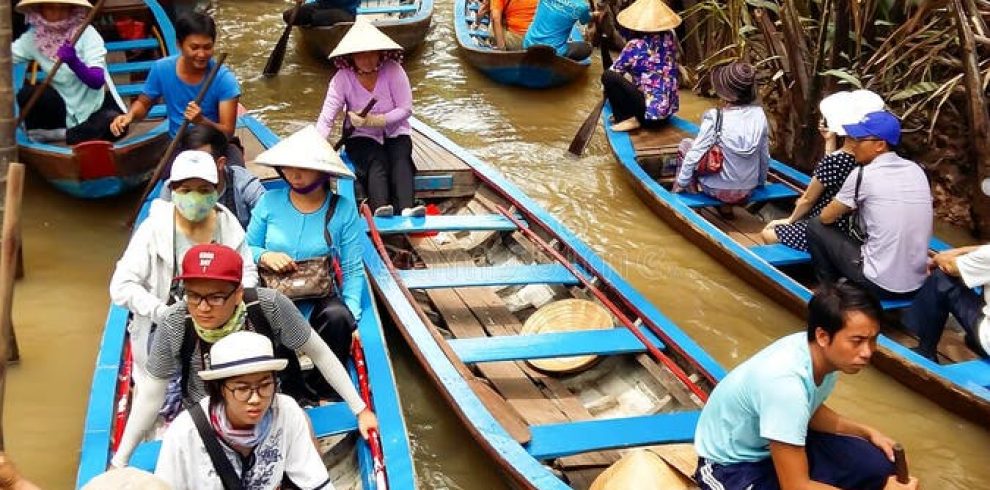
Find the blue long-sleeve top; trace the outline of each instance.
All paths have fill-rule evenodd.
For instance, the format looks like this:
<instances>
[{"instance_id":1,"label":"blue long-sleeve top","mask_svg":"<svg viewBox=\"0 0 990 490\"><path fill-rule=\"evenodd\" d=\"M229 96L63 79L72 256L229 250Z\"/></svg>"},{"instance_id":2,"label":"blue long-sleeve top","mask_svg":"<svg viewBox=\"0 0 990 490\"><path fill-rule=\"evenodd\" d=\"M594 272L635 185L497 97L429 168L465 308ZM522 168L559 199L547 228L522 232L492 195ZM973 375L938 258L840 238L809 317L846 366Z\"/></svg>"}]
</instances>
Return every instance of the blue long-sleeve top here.
<instances>
[{"instance_id":1,"label":"blue long-sleeve top","mask_svg":"<svg viewBox=\"0 0 990 490\"><path fill-rule=\"evenodd\" d=\"M286 188L265 192L253 209L247 232L247 241L256 263L264 252L279 252L288 254L294 261L332 255L339 260L343 275L343 284L339 286L342 299L357 321L361 316L360 300L364 281L359 240L362 229L353 199L340 195L333 215L329 223L329 231L333 243L332 248L328 247L323 230L331 195L328 193L326 200L319 210L309 213L302 213L293 206L289 197L290 190Z\"/></svg>"}]
</instances>

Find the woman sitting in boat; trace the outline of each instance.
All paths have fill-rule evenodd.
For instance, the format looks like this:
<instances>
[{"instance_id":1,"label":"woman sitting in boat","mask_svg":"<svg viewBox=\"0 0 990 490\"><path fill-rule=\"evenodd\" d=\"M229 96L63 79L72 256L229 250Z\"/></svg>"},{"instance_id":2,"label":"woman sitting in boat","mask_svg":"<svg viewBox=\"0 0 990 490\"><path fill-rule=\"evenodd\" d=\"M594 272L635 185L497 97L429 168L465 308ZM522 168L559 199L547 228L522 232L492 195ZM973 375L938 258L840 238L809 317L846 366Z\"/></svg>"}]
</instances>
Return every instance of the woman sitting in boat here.
<instances>
[{"instance_id":1,"label":"woman sitting in boat","mask_svg":"<svg viewBox=\"0 0 990 490\"><path fill-rule=\"evenodd\" d=\"M313 0L299 6L292 25L301 26L331 26L339 23L354 22L361 0ZM283 20L287 25L292 19L293 11L297 9L293 7L283 12Z\"/></svg>"},{"instance_id":2,"label":"woman sitting in boat","mask_svg":"<svg viewBox=\"0 0 990 490\"><path fill-rule=\"evenodd\" d=\"M414 168L412 157L411 125L408 120L412 113L412 94L407 76L400 64L402 48L366 20L359 19L344 37L329 57L338 69L330 82L322 110L315 127L324 138L329 138L337 113L346 108L345 127L352 124L354 132L345 131L345 148L355 167L358 185L357 196L366 196L376 216L390 216L399 211L404 216L425 216L425 207L414 205ZM366 116L359 115L372 98L377 102Z\"/></svg>"},{"instance_id":3,"label":"woman sitting in boat","mask_svg":"<svg viewBox=\"0 0 990 490\"><path fill-rule=\"evenodd\" d=\"M624 29L623 35L629 40L616 61L602 75L602 84L616 123L610 128L614 131L628 131L642 127L650 128L658 126L679 110L678 84L677 43L673 30L681 23L681 18L661 0L638 0L616 16L616 21Z\"/></svg>"},{"instance_id":4,"label":"woman sitting in boat","mask_svg":"<svg viewBox=\"0 0 990 490\"><path fill-rule=\"evenodd\" d=\"M884 102L877 94L867 90L859 90L854 92L839 92L823 99L820 103L820 111L827 125L821 128L825 143L826 156L816 166L811 180L804 192L796 201L791 215L786 218L770 221L762 232L765 242L771 244L779 242L795 250L808 251L807 234L808 219L818 216L839 191L848 176L856 167L854 152L856 141L847 137L843 125L856 123L867 113L883 110ZM835 226L847 235L852 236L849 214L836 220ZM836 136L844 137L842 148L836 149Z\"/></svg>"},{"instance_id":5,"label":"woman sitting in boat","mask_svg":"<svg viewBox=\"0 0 990 490\"><path fill-rule=\"evenodd\" d=\"M328 296L317 299L301 299L293 301L343 364L348 360L352 336L362 313L360 303L364 280L359 237L364 232L355 204L349 197L333 192L336 178L354 179L354 175L344 164L338 155L313 126L308 126L288 137L257 157L256 163L274 167L287 183L287 187L266 192L253 210L246 236L253 258L261 268L286 275L297 270L297 261L326 257L339 263L341 278L333 270L328 271L335 284ZM300 399L314 397L307 391L313 389L320 398L332 396L327 385L315 375L307 376L307 386L285 386L284 390Z\"/></svg>"},{"instance_id":6,"label":"woman sitting in boat","mask_svg":"<svg viewBox=\"0 0 990 490\"><path fill-rule=\"evenodd\" d=\"M230 334L216 342L210 349L210 368L197 373L204 381L208 395L176 418L164 435L155 471L156 476L169 483L174 490L226 488L220 475L229 474L245 488L264 490L282 488L285 480L293 482L291 488L331 488L328 472L314 444L306 414L292 397L276 393L278 387L276 373L286 368L287 360L274 358L272 343L263 334L241 331ZM212 462L206 439L217 443L219 467Z\"/></svg>"},{"instance_id":7,"label":"woman sitting in boat","mask_svg":"<svg viewBox=\"0 0 990 490\"><path fill-rule=\"evenodd\" d=\"M68 43L82 25L91 6L86 0L21 0L15 10L25 15L31 28L11 44L13 63L35 61L45 73L50 73L57 59L61 59L65 66L56 73L51 83L42 94L26 117L25 124L30 138L39 141L64 141L70 145L92 140L117 141L123 134L116 135L109 130L110 122L121 113L122 104L107 76L105 55L107 51L103 40L93 26L86 26L75 47ZM25 85L17 95L18 104L23 108L34 92L36 85Z\"/></svg>"},{"instance_id":8,"label":"woman sitting in boat","mask_svg":"<svg viewBox=\"0 0 990 490\"><path fill-rule=\"evenodd\" d=\"M724 103L723 107L707 111L703 116L698 133L694 139L686 139L681 142L679 152L684 156L672 192L686 192L696 183L701 192L727 204L743 203L755 188L765 183L770 162L767 119L761 106L755 104L755 68L748 63L734 62L713 71L712 84L718 96ZM720 115L722 120L721 133L717 140L724 156L721 172L708 175L696 176L695 171L699 163L716 141L716 120ZM725 213L732 209L719 208Z\"/></svg>"},{"instance_id":9,"label":"woman sitting in boat","mask_svg":"<svg viewBox=\"0 0 990 490\"><path fill-rule=\"evenodd\" d=\"M172 202L153 200L148 216L135 231L112 276L109 293L114 304L127 308L133 315L128 328L135 368L135 380L138 384L147 374L145 368L148 354L149 336L153 324L160 324L167 307L179 293L171 289L182 257L193 245L214 242L227 245L237 250L245 257L243 274L246 285L253 288L257 283L257 272L241 226L233 214L217 202L217 166L210 154L200 151L191 150L179 153L173 164L171 176L166 185L172 190Z\"/></svg>"},{"instance_id":10,"label":"woman sitting in boat","mask_svg":"<svg viewBox=\"0 0 990 490\"><path fill-rule=\"evenodd\" d=\"M540 0L536 12L523 40L523 49L528 49L537 45L543 45L552 47L557 55L574 60L584 60L592 54L592 45L584 40L578 41L570 41L570 35L576 23L587 24L593 19L600 18L601 12L591 12L589 4L586 0Z\"/></svg>"}]
</instances>

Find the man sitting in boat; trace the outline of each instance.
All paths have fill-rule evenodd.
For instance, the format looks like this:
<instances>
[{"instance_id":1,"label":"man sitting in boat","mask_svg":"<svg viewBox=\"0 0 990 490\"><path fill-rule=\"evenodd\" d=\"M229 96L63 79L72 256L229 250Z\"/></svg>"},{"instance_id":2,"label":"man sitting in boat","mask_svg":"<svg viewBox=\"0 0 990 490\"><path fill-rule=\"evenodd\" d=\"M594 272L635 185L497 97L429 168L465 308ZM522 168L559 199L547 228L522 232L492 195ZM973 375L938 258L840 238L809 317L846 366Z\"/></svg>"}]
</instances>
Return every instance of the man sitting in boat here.
<instances>
[{"instance_id":1,"label":"man sitting in boat","mask_svg":"<svg viewBox=\"0 0 990 490\"><path fill-rule=\"evenodd\" d=\"M199 106L194 100L214 63L213 54L216 37L216 28L214 20L206 14L188 11L176 20L175 28L180 54L167 57L155 61L143 86L143 93L135 99L127 113L116 117L110 126L114 134L120 134L132 123L144 119L151 108L160 98L165 100L169 125L169 136L174 138L184 119L188 118L192 124L212 126L231 139L234 134L240 89L234 74L222 65ZM243 156L238 146L229 144L224 153L229 164L243 165Z\"/></svg>"},{"instance_id":2,"label":"man sitting in boat","mask_svg":"<svg viewBox=\"0 0 990 490\"><path fill-rule=\"evenodd\" d=\"M587 24L594 18L601 17L601 12L591 12L588 1L582 0L540 0L536 12L523 40L523 50L536 45L544 45L552 47L557 55L575 60L583 60L589 57L592 51L592 45L585 41L570 41L570 35L575 23Z\"/></svg>"},{"instance_id":3,"label":"man sitting in boat","mask_svg":"<svg viewBox=\"0 0 990 490\"><path fill-rule=\"evenodd\" d=\"M331 26L338 23L355 22L358 8L362 0L313 0L299 6L293 25L300 26ZM292 17L293 7L283 12L283 20L287 25Z\"/></svg>"},{"instance_id":4,"label":"man sitting in boat","mask_svg":"<svg viewBox=\"0 0 990 490\"><path fill-rule=\"evenodd\" d=\"M126 466L133 450L147 430L154 424L157 412L165 400L166 388L173 377L178 376L186 402L198 402L208 394L198 373L210 366L207 358L208 346L235 332L247 330L264 334L275 343L306 354L357 417L360 433L367 439L368 431L377 427L376 417L361 399L344 368L320 336L316 334L289 299L277 291L265 288L245 288L242 282L243 259L238 252L224 245L207 244L194 246L183 257L180 277L185 290L184 299L170 306L165 312L152 341L147 367L150 377L137 391L119 447L111 462L116 467Z\"/></svg>"},{"instance_id":5,"label":"man sitting in boat","mask_svg":"<svg viewBox=\"0 0 990 490\"><path fill-rule=\"evenodd\" d=\"M329 474L313 441L307 416L294 399L286 395L276 393L278 386L276 374L286 368L287 360L274 357L271 340L254 332L241 331L230 334L216 342L210 349L208 369L198 372L209 394L174 420L164 435L155 473L175 490L194 490L224 488L221 476L228 472L245 488L256 490L274 490L283 487L284 479L291 481L295 489L331 488ZM213 438L220 449L220 465L215 465L204 441Z\"/></svg>"},{"instance_id":6,"label":"man sitting in boat","mask_svg":"<svg viewBox=\"0 0 990 490\"><path fill-rule=\"evenodd\" d=\"M884 299L908 299L921 286L927 276L928 246L933 226L932 198L925 173L917 163L898 156L893 150L900 141L900 122L891 112L879 111L865 115L858 123L843 126L849 137L854 140L854 157L861 166L849 176L836 196L808 226L808 243L813 267L820 282L829 283L844 277ZM861 230L867 236L861 241L850 237L832 226L840 217L855 211L865 227Z\"/></svg>"},{"instance_id":7,"label":"man sitting in boat","mask_svg":"<svg viewBox=\"0 0 990 490\"><path fill-rule=\"evenodd\" d=\"M877 300L866 291L844 282L818 290L808 305L807 331L781 338L735 368L715 387L702 411L696 430L695 443L700 462L694 478L702 490L783 489L916 489L919 483L913 477L907 485L899 484L893 476L893 440L873 428L841 416L823 403L836 385L838 373L855 374L867 366L876 347L881 309Z\"/></svg>"},{"instance_id":8,"label":"man sitting in boat","mask_svg":"<svg viewBox=\"0 0 990 490\"><path fill-rule=\"evenodd\" d=\"M495 39L495 47L501 50L514 51L523 50L523 39L534 18L537 7L538 0L491 0L489 5L492 31Z\"/></svg>"},{"instance_id":9,"label":"man sitting in boat","mask_svg":"<svg viewBox=\"0 0 990 490\"><path fill-rule=\"evenodd\" d=\"M92 140L116 141L123 136L123 132L115 133L107 129L110 122L121 113L123 105L116 93L107 73L106 57L107 51L103 40L94 27L86 26L75 46L68 44L72 37L81 28L87 14L93 8L86 0L21 0L15 9L24 15L32 28L12 42L11 49L14 63L35 61L45 73L50 73L57 59L61 59L65 66L56 73L51 83L41 95L24 120L30 138L37 141L64 141L70 145ZM38 86L26 83L16 96L19 106L24 107Z\"/></svg>"},{"instance_id":10,"label":"man sitting in boat","mask_svg":"<svg viewBox=\"0 0 990 490\"><path fill-rule=\"evenodd\" d=\"M256 175L243 166L228 165L226 157L224 153L229 142L224 134L211 126L201 125L188 128L179 144L181 148L208 152L214 159L218 169L218 179L217 188L219 195L219 203L224 205L230 211L234 213L242 227L246 229L250 220L252 210L265 191L264 187ZM161 198L166 201L171 201L172 192L169 186L164 186L161 193Z\"/></svg>"}]
</instances>

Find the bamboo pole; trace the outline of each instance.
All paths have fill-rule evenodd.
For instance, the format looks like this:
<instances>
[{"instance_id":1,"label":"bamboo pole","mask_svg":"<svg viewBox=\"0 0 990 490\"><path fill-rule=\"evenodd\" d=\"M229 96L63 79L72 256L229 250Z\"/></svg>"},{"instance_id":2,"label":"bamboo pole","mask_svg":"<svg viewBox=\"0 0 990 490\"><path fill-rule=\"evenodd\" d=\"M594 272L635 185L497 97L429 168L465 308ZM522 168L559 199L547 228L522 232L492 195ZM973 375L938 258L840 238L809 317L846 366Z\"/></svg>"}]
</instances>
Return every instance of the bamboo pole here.
<instances>
[{"instance_id":1,"label":"bamboo pole","mask_svg":"<svg viewBox=\"0 0 990 490\"><path fill-rule=\"evenodd\" d=\"M8 167L3 217L2 239L0 237L0 450L3 450L3 430L2 426L7 362L8 357L13 360L17 359L16 344L13 337L12 310L17 251L19 243L19 231L21 202L23 193L24 165L17 163L10 163Z\"/></svg>"}]
</instances>

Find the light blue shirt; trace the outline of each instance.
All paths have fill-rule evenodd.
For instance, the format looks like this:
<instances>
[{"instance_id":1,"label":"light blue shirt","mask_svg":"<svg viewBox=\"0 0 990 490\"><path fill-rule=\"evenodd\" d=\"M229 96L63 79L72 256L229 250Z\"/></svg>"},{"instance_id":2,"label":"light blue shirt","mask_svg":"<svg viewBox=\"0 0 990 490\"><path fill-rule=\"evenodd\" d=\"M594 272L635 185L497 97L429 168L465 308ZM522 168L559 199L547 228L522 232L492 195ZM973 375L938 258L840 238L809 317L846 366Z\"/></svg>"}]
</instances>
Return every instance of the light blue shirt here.
<instances>
[{"instance_id":1,"label":"light blue shirt","mask_svg":"<svg viewBox=\"0 0 990 490\"><path fill-rule=\"evenodd\" d=\"M302 213L295 208L289 199L289 188L266 191L255 205L247 231L247 241L256 263L262 254L269 251L286 253L295 261L331 255L339 259L343 275L341 294L342 300L350 310L356 321L361 317L361 297L364 279L359 239L364 230L358 217L356 205L352 199L341 195L329 224L329 229L333 244L332 250L327 244L323 230L330 194L320 209L311 213Z\"/></svg>"},{"instance_id":2,"label":"light blue shirt","mask_svg":"<svg viewBox=\"0 0 990 490\"><path fill-rule=\"evenodd\" d=\"M700 182L708 187L716 189L749 190L766 183L770 160L768 123L763 108L757 105L747 105L722 109L722 128L719 143L723 151L724 158L722 172L700 177ZM704 113L696 136L689 151L684 155L682 164L677 177L677 184L682 187L687 187L691 181L698 163L715 142L716 109L711 109Z\"/></svg>"},{"instance_id":3,"label":"light blue shirt","mask_svg":"<svg viewBox=\"0 0 990 490\"><path fill-rule=\"evenodd\" d=\"M781 338L735 368L716 386L703 410L696 430L695 447L700 456L722 465L758 461L770 458L768 441L772 440L798 446L804 446L810 419L833 390L838 376L837 372L826 374L821 385L815 385L811 357L806 333L800 332Z\"/></svg>"},{"instance_id":4,"label":"light blue shirt","mask_svg":"<svg viewBox=\"0 0 990 490\"><path fill-rule=\"evenodd\" d=\"M153 101L164 97L169 124L169 136L174 137L182 123L186 106L195 99L205 80L206 74L197 85L190 85L181 80L176 71L179 54L158 60L153 64L143 87L143 94ZM219 122L219 103L239 97L241 92L236 78L226 66L222 66L218 72L216 77L207 91L200 106L203 116L214 122ZM211 60L207 69L211 70L217 60Z\"/></svg>"},{"instance_id":5,"label":"light blue shirt","mask_svg":"<svg viewBox=\"0 0 990 490\"><path fill-rule=\"evenodd\" d=\"M566 54L569 37L575 23L587 24L590 20L589 3L585 0L540 0L532 22L527 31L523 41L523 49L536 45L547 45L552 47L558 55L562 56Z\"/></svg>"}]
</instances>

